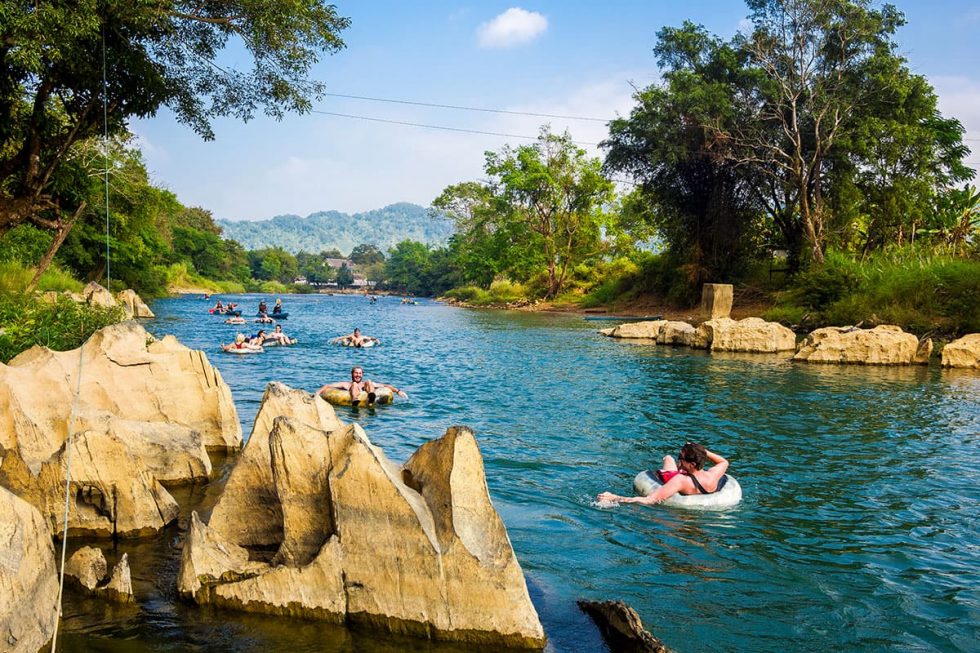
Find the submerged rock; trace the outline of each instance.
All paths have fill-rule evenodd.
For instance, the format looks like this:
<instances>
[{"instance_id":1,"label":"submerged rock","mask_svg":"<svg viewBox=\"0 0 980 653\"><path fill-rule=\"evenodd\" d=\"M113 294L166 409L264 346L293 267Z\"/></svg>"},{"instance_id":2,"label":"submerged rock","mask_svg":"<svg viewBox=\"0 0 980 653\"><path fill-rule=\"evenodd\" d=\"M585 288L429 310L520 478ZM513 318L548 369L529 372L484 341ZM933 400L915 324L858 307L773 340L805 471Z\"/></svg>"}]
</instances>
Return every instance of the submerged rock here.
<instances>
[{"instance_id":1,"label":"submerged rock","mask_svg":"<svg viewBox=\"0 0 980 653\"><path fill-rule=\"evenodd\" d=\"M591 601L579 600L578 606L591 617L598 627L611 651L618 653L671 653L669 649L658 639L645 630L639 617L635 610L623 601Z\"/></svg>"},{"instance_id":2,"label":"submerged rock","mask_svg":"<svg viewBox=\"0 0 980 653\"><path fill-rule=\"evenodd\" d=\"M796 347L796 337L792 330L776 322L768 322L760 318L751 317L736 321L730 318L724 317L706 321L698 326L691 343L693 347L715 351L761 353L774 353L786 351L794 351Z\"/></svg>"},{"instance_id":3,"label":"submerged rock","mask_svg":"<svg viewBox=\"0 0 980 653\"><path fill-rule=\"evenodd\" d=\"M503 524L489 500L481 457L472 431L454 426L441 438L423 445L402 468L390 462L357 425L342 426L324 401L275 383L269 386L252 435L207 526L194 514L184 547L177 589L197 601L252 611L358 623L399 633L502 647L541 648L546 640ZM243 490L255 498L242 500Z\"/></svg>"},{"instance_id":4,"label":"submerged rock","mask_svg":"<svg viewBox=\"0 0 980 653\"><path fill-rule=\"evenodd\" d=\"M792 360L816 363L833 363L879 365L895 365L926 364L932 349L932 339L927 339L920 344L915 335L903 332L900 327L891 325L881 325L871 329L862 329L854 327L825 327L811 332L802 342Z\"/></svg>"},{"instance_id":5,"label":"submerged rock","mask_svg":"<svg viewBox=\"0 0 980 653\"><path fill-rule=\"evenodd\" d=\"M969 334L945 345L942 350L941 366L950 367L980 369L980 334Z\"/></svg>"},{"instance_id":6,"label":"submerged rock","mask_svg":"<svg viewBox=\"0 0 980 653\"><path fill-rule=\"evenodd\" d=\"M58 584L51 533L37 509L0 486L0 650L35 653L52 638L58 615Z\"/></svg>"}]
</instances>

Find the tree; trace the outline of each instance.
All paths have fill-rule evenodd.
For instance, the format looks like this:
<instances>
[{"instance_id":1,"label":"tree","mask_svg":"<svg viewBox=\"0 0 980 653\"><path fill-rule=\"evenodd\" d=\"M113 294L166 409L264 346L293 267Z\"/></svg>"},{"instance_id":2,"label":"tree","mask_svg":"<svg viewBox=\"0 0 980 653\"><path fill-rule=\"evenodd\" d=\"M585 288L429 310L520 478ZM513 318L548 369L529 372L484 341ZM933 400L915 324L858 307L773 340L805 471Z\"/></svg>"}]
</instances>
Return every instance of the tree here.
<instances>
[{"instance_id":1,"label":"tree","mask_svg":"<svg viewBox=\"0 0 980 653\"><path fill-rule=\"evenodd\" d=\"M377 246L372 244L359 244L353 248L348 258L357 265L371 265L384 262L385 258L383 253L379 250Z\"/></svg>"},{"instance_id":2,"label":"tree","mask_svg":"<svg viewBox=\"0 0 980 653\"><path fill-rule=\"evenodd\" d=\"M390 250L385 266L385 276L390 286L413 294L421 295L428 294L427 279L431 264L431 252L428 246L416 241L406 240L399 243Z\"/></svg>"},{"instance_id":3,"label":"tree","mask_svg":"<svg viewBox=\"0 0 980 653\"><path fill-rule=\"evenodd\" d=\"M75 144L103 133L103 106L109 134L121 133L130 118L151 116L162 106L167 106L184 122L205 138L212 138L211 119L224 115L248 120L260 106L270 116L281 117L287 111L307 111L324 86L306 78L321 52L335 52L345 45L338 35L350 22L321 0L296 0L286 3L270 3L264 0L236 0L221 3L178 0L138 3L85 0L63 3L9 0L0 13L0 234L25 221L47 229L58 229L80 203L64 180L68 155ZM243 71L216 64L219 53L234 39L251 54L252 69ZM103 89L103 51L107 84Z\"/></svg>"},{"instance_id":4,"label":"tree","mask_svg":"<svg viewBox=\"0 0 980 653\"><path fill-rule=\"evenodd\" d=\"M345 263L337 270L336 281L339 287L344 288L351 286L354 281L354 276L352 271Z\"/></svg>"}]
</instances>

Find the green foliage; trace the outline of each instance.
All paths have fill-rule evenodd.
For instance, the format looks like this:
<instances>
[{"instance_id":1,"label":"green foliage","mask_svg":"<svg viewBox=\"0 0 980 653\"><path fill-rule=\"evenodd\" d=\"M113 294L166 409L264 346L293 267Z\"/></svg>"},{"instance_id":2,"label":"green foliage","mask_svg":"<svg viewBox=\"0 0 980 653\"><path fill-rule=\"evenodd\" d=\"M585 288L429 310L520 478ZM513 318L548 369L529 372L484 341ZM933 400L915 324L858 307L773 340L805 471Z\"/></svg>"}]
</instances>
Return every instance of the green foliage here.
<instances>
[{"instance_id":1,"label":"green foliage","mask_svg":"<svg viewBox=\"0 0 980 653\"><path fill-rule=\"evenodd\" d=\"M781 313L789 317L780 320L809 327L863 323L866 327L881 324L896 324L916 334L931 332L953 336L980 330L980 261L960 258L945 254L931 255L919 248L905 247L877 253L860 262L831 250L824 266L799 277L777 306L766 315L778 317Z\"/></svg>"},{"instance_id":2,"label":"green foliage","mask_svg":"<svg viewBox=\"0 0 980 653\"><path fill-rule=\"evenodd\" d=\"M342 265L337 271L336 278L336 282L340 288L346 288L352 285L354 281L354 275L350 268L346 265Z\"/></svg>"},{"instance_id":3,"label":"green foliage","mask_svg":"<svg viewBox=\"0 0 980 653\"><path fill-rule=\"evenodd\" d=\"M492 282L488 290L473 286L465 286L447 291L443 296L474 306L484 306L505 305L527 300L528 296L527 289L521 284L502 279Z\"/></svg>"},{"instance_id":4,"label":"green foliage","mask_svg":"<svg viewBox=\"0 0 980 653\"><path fill-rule=\"evenodd\" d=\"M370 265L384 262L385 256L378 247L372 244L360 244L352 249L349 258L357 265Z\"/></svg>"},{"instance_id":5,"label":"green foliage","mask_svg":"<svg viewBox=\"0 0 980 653\"><path fill-rule=\"evenodd\" d=\"M52 233L27 224L21 224L0 236L0 262L9 261L16 261L29 266L36 266L40 261L50 246L53 239Z\"/></svg>"},{"instance_id":6,"label":"green foliage","mask_svg":"<svg viewBox=\"0 0 980 653\"><path fill-rule=\"evenodd\" d=\"M0 151L0 233L26 220L42 226L52 226L61 218L56 207L75 209L85 197L77 195L79 165L68 156L74 144L103 132L102 98L107 94L107 131L119 134L131 118L150 116L164 106L205 138L212 138L211 119L228 116L247 120L259 109L276 118L288 111L306 111L323 90L323 84L308 80L321 52L331 53L345 46L338 35L350 22L337 14L335 7L317 0L296 0L272 5L264 0L242 0L232 3L192 3L179 0L139 3L80 0L73 2L40 3L24 0L9 0L0 14ZM249 54L251 69L241 70L215 65L228 45L234 43ZM104 73L109 83L103 92Z\"/></svg>"},{"instance_id":7,"label":"green foliage","mask_svg":"<svg viewBox=\"0 0 980 653\"><path fill-rule=\"evenodd\" d=\"M61 295L54 303L42 301L36 297L0 292L0 361L7 363L16 355L37 344L60 352L77 348L97 330L120 321L125 317L121 307L105 308L81 304Z\"/></svg>"}]
</instances>

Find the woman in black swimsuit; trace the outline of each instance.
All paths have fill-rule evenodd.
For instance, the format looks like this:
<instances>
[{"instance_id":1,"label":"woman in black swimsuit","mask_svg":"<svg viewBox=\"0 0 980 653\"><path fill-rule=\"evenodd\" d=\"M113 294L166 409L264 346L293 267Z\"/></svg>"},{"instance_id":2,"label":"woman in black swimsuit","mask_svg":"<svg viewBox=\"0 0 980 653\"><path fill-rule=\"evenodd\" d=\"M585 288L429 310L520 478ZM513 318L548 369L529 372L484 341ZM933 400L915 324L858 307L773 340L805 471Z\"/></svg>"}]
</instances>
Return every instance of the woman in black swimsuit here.
<instances>
[{"instance_id":1,"label":"woman in black swimsuit","mask_svg":"<svg viewBox=\"0 0 980 653\"><path fill-rule=\"evenodd\" d=\"M608 492L599 493L596 501L622 503L638 503L646 505L655 505L676 494L688 495L709 494L718 490L719 483L729 467L728 461L719 455L707 450L702 444L686 443L681 450L677 462L669 455L663 458L663 468L656 474L663 484L654 492L644 497L624 497ZM704 469L705 462L711 462L713 466L709 469Z\"/></svg>"}]
</instances>

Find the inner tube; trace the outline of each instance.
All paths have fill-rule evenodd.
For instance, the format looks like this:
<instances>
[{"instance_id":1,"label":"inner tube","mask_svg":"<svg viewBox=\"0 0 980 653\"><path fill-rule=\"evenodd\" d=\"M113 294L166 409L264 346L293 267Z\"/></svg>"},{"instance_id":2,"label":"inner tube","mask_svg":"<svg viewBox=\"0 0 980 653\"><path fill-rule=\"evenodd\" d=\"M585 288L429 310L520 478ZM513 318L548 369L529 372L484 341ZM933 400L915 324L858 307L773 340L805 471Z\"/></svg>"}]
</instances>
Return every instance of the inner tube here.
<instances>
[{"instance_id":1,"label":"inner tube","mask_svg":"<svg viewBox=\"0 0 980 653\"><path fill-rule=\"evenodd\" d=\"M263 349L260 345L259 347L233 348L225 349L223 347L223 352L241 355L263 353Z\"/></svg>"},{"instance_id":2,"label":"inner tube","mask_svg":"<svg viewBox=\"0 0 980 653\"><path fill-rule=\"evenodd\" d=\"M702 510L720 509L734 506L742 500L742 491L737 479L727 474L720 479L718 490L710 494L683 495L676 494L663 501L664 505L691 509ZM639 473L634 480L634 487L638 494L646 496L652 493L663 485L658 478L655 470L647 470Z\"/></svg>"},{"instance_id":3,"label":"inner tube","mask_svg":"<svg viewBox=\"0 0 980 653\"><path fill-rule=\"evenodd\" d=\"M350 394L347 390L336 388L327 388L320 393L320 396L332 405L345 406L352 406ZM375 403L376 405L393 403L393 392L388 388L382 387L376 389L376 396ZM366 406L368 398L367 393L362 391L357 404L359 406Z\"/></svg>"},{"instance_id":4,"label":"inner tube","mask_svg":"<svg viewBox=\"0 0 980 653\"><path fill-rule=\"evenodd\" d=\"M280 319L286 319L290 313L287 312L283 312L279 313L267 313L264 315L275 320ZM263 313L257 313L254 317L263 317Z\"/></svg>"},{"instance_id":5,"label":"inner tube","mask_svg":"<svg viewBox=\"0 0 980 653\"><path fill-rule=\"evenodd\" d=\"M263 347L267 347L282 346L280 340L272 338L268 338L263 341ZM297 344L297 339L293 338L289 338L289 345L293 345Z\"/></svg>"}]
</instances>

